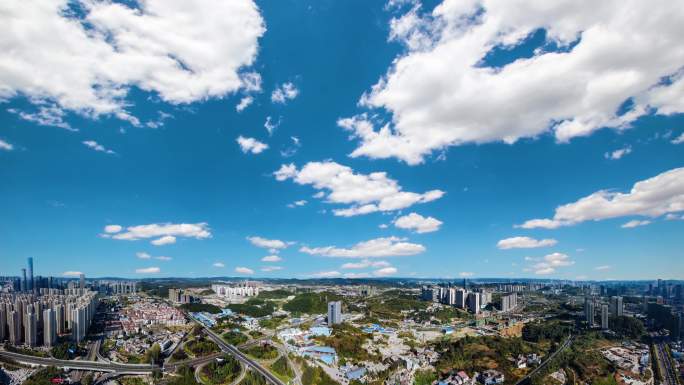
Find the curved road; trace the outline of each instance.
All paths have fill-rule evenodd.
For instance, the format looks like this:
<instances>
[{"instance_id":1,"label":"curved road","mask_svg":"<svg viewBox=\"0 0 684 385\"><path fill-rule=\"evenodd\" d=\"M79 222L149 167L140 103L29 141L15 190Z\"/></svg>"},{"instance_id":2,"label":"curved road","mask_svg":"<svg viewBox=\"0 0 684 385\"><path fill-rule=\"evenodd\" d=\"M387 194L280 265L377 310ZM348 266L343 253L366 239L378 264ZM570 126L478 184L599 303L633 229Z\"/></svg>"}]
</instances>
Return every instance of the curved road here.
<instances>
[{"instance_id":1,"label":"curved road","mask_svg":"<svg viewBox=\"0 0 684 385\"><path fill-rule=\"evenodd\" d=\"M561 352L570 346L571 346L575 336L571 334L566 340L562 346L555 351L543 362L531 372L517 382L515 385L521 385L526 384L529 379L533 376L540 370L543 368Z\"/></svg>"}]
</instances>

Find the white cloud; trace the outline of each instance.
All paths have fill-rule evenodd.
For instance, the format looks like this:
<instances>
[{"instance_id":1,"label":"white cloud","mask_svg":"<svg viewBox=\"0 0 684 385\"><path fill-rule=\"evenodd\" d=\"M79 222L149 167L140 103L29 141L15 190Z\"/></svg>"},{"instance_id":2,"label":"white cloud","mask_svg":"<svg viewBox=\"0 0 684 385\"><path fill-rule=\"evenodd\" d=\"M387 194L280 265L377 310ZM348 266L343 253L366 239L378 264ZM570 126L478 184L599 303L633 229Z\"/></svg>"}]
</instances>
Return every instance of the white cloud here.
<instances>
[{"instance_id":1,"label":"white cloud","mask_svg":"<svg viewBox=\"0 0 684 385\"><path fill-rule=\"evenodd\" d=\"M567 226L590 220L596 221L627 216L644 216L654 218L670 213L684 212L684 168L678 168L667 171L648 179L635 183L630 192L624 193L601 190L574 202L557 207L553 219L535 219L529 220L517 227L528 228L556 228L562 226Z\"/></svg>"},{"instance_id":2,"label":"white cloud","mask_svg":"<svg viewBox=\"0 0 684 385\"><path fill-rule=\"evenodd\" d=\"M623 228L633 228L648 225L652 223L650 220L631 220L620 226Z\"/></svg>"},{"instance_id":3,"label":"white cloud","mask_svg":"<svg viewBox=\"0 0 684 385\"><path fill-rule=\"evenodd\" d=\"M361 272L357 273L347 273L343 274L343 277L349 279L356 279L369 278L370 276L370 274L365 272Z\"/></svg>"},{"instance_id":4,"label":"white cloud","mask_svg":"<svg viewBox=\"0 0 684 385\"><path fill-rule=\"evenodd\" d=\"M104 229L105 233L116 233L121 231L122 230L122 226L118 225L106 225Z\"/></svg>"},{"instance_id":5,"label":"white cloud","mask_svg":"<svg viewBox=\"0 0 684 385\"><path fill-rule=\"evenodd\" d=\"M384 268L378 269L373 272L373 275L381 277L384 276L389 276L394 275L398 272L397 268L393 267L386 267Z\"/></svg>"},{"instance_id":6,"label":"white cloud","mask_svg":"<svg viewBox=\"0 0 684 385\"><path fill-rule=\"evenodd\" d=\"M405 238L391 237L379 238L357 243L350 248L340 248L333 246L311 248L307 246L301 247L299 251L305 253L312 255L318 255L328 257L357 258L370 258L417 255L423 252L427 249L422 245L413 243L405 242Z\"/></svg>"},{"instance_id":7,"label":"white cloud","mask_svg":"<svg viewBox=\"0 0 684 385\"><path fill-rule=\"evenodd\" d=\"M389 226L388 225L383 223L383 224L378 225L379 228L382 229L387 229Z\"/></svg>"},{"instance_id":8,"label":"white cloud","mask_svg":"<svg viewBox=\"0 0 684 385\"><path fill-rule=\"evenodd\" d=\"M667 214L665 217L666 220L684 220L684 215L678 215L670 213L671 214Z\"/></svg>"},{"instance_id":9,"label":"white cloud","mask_svg":"<svg viewBox=\"0 0 684 385\"><path fill-rule=\"evenodd\" d=\"M278 262L282 261L282 258L280 256L276 255L271 255L261 258L262 263L263 262Z\"/></svg>"},{"instance_id":10,"label":"white cloud","mask_svg":"<svg viewBox=\"0 0 684 385\"><path fill-rule=\"evenodd\" d=\"M281 155L281 156L286 157L284 158L290 157L296 154L301 146L301 142L299 138L294 136L289 137L292 141L292 145L287 147L280 151Z\"/></svg>"},{"instance_id":11,"label":"white cloud","mask_svg":"<svg viewBox=\"0 0 684 385\"><path fill-rule=\"evenodd\" d=\"M672 145L673 144L677 144L684 143L684 133L681 134L681 135L671 140Z\"/></svg>"},{"instance_id":12,"label":"white cloud","mask_svg":"<svg viewBox=\"0 0 684 385\"><path fill-rule=\"evenodd\" d=\"M254 102L254 98L251 96L244 96L240 101L235 107L237 112L241 112Z\"/></svg>"},{"instance_id":13,"label":"white cloud","mask_svg":"<svg viewBox=\"0 0 684 385\"><path fill-rule=\"evenodd\" d=\"M359 262L354 262L346 263L341 266L341 269L363 269L371 267L391 267L388 261L373 261L366 259Z\"/></svg>"},{"instance_id":14,"label":"white cloud","mask_svg":"<svg viewBox=\"0 0 684 385\"><path fill-rule=\"evenodd\" d=\"M463 278L475 276L473 272L460 272L459 275L461 277L465 277Z\"/></svg>"},{"instance_id":15,"label":"white cloud","mask_svg":"<svg viewBox=\"0 0 684 385\"><path fill-rule=\"evenodd\" d=\"M271 116L267 116L265 123L264 122L264 127L267 131L270 137L272 135L275 129L279 126L281 122L281 118L274 122Z\"/></svg>"},{"instance_id":16,"label":"white cloud","mask_svg":"<svg viewBox=\"0 0 684 385\"><path fill-rule=\"evenodd\" d=\"M273 239L269 239L258 236L251 236L246 238L251 244L258 247L263 248L269 249L269 252L274 253L278 252L278 250L287 248L287 247L295 242L286 242L281 240Z\"/></svg>"},{"instance_id":17,"label":"white cloud","mask_svg":"<svg viewBox=\"0 0 684 385\"><path fill-rule=\"evenodd\" d=\"M146 268L140 268L135 270L136 273L141 274L153 274L160 273L160 271L161 271L159 267L150 267Z\"/></svg>"},{"instance_id":18,"label":"white cloud","mask_svg":"<svg viewBox=\"0 0 684 385\"><path fill-rule=\"evenodd\" d=\"M438 231L443 222L436 219L432 217L424 217L416 213L412 213L400 217L394 220L393 223L395 227L414 231L417 233L426 233L431 232Z\"/></svg>"},{"instance_id":19,"label":"white cloud","mask_svg":"<svg viewBox=\"0 0 684 385\"><path fill-rule=\"evenodd\" d=\"M271 100L273 103L284 104L289 100L292 100L298 96L299 91L294 84L290 82L287 82L275 88L271 95Z\"/></svg>"},{"instance_id":20,"label":"white cloud","mask_svg":"<svg viewBox=\"0 0 684 385\"><path fill-rule=\"evenodd\" d=\"M269 148L268 145L259 141L254 138L239 136L236 140L240 147L243 153L247 153L258 154Z\"/></svg>"},{"instance_id":21,"label":"white cloud","mask_svg":"<svg viewBox=\"0 0 684 385\"><path fill-rule=\"evenodd\" d=\"M404 209L418 203L425 203L441 198L445 193L440 190L432 190L421 194L403 191L397 181L389 178L385 172L375 172L368 174L355 173L351 168L331 161L309 162L299 170L294 164L284 165L273 174L278 181L291 179L296 183L302 185L311 185L320 192L328 195L318 195L326 198L327 203L338 204L352 204L348 208L332 210L336 216L352 216L381 211L383 212Z\"/></svg>"},{"instance_id":22,"label":"white cloud","mask_svg":"<svg viewBox=\"0 0 684 385\"><path fill-rule=\"evenodd\" d=\"M151 255L145 252L137 252L136 254L137 258L142 259L151 259Z\"/></svg>"},{"instance_id":23,"label":"white cloud","mask_svg":"<svg viewBox=\"0 0 684 385\"><path fill-rule=\"evenodd\" d=\"M183 237L199 239L204 239L212 237L207 223L201 223L190 224L184 223L179 224L167 223L160 223L127 227L125 232L121 232L121 226L115 225L109 225L105 227L105 233L99 235L102 237L120 240L136 241L142 239L157 238L150 242L156 246L171 244L176 242L176 237Z\"/></svg>"},{"instance_id":24,"label":"white cloud","mask_svg":"<svg viewBox=\"0 0 684 385\"><path fill-rule=\"evenodd\" d=\"M246 274L250 275L255 273L254 272L252 269L245 267L236 267L235 270L236 273L242 274Z\"/></svg>"},{"instance_id":25,"label":"white cloud","mask_svg":"<svg viewBox=\"0 0 684 385\"><path fill-rule=\"evenodd\" d=\"M299 200L297 201L296 201L287 205L287 207L291 208L300 207L306 205L308 202L305 200Z\"/></svg>"},{"instance_id":26,"label":"white cloud","mask_svg":"<svg viewBox=\"0 0 684 385\"><path fill-rule=\"evenodd\" d=\"M151 245L152 244L156 246L159 246L176 243L176 236L167 235L151 241Z\"/></svg>"},{"instance_id":27,"label":"white cloud","mask_svg":"<svg viewBox=\"0 0 684 385\"><path fill-rule=\"evenodd\" d=\"M171 261L172 259L172 257L164 256L159 256L155 257L155 259L163 261Z\"/></svg>"},{"instance_id":28,"label":"white cloud","mask_svg":"<svg viewBox=\"0 0 684 385\"><path fill-rule=\"evenodd\" d=\"M211 266L219 268L224 268L225 266L225 264L221 262L216 262Z\"/></svg>"},{"instance_id":29,"label":"white cloud","mask_svg":"<svg viewBox=\"0 0 684 385\"><path fill-rule=\"evenodd\" d=\"M99 152L103 152L107 154L115 154L115 152L109 149L107 149L103 146L92 140L88 140L82 142L84 145L94 150Z\"/></svg>"},{"instance_id":30,"label":"white cloud","mask_svg":"<svg viewBox=\"0 0 684 385\"><path fill-rule=\"evenodd\" d=\"M405 44L406 50L395 59L385 75L361 98L360 104L366 108L389 111L391 118L389 123L373 123L368 115L360 115L340 124L360 139L360 146L350 155L377 158L396 157L410 164L421 163L426 155L453 145L499 141L512 144L521 138L533 138L552 131L559 142L589 134L602 127L627 128L637 117L651 113L667 115L684 112L684 75L680 71L684 62L684 51L680 49L684 8L665 0L647 3L639 0L580 1L568 0L552 2L535 1L475 0L469 1L445 0L428 15L414 8L401 18L392 20L390 38ZM546 42L529 57L522 57L496 68L489 65L487 59L494 50L512 49L524 43L529 36L539 29L546 30ZM634 105L621 115L620 107L631 97Z\"/></svg>"},{"instance_id":31,"label":"white cloud","mask_svg":"<svg viewBox=\"0 0 684 385\"><path fill-rule=\"evenodd\" d=\"M7 142L0 139L0 150L11 151L14 149L14 146L11 144Z\"/></svg>"},{"instance_id":32,"label":"white cloud","mask_svg":"<svg viewBox=\"0 0 684 385\"><path fill-rule=\"evenodd\" d=\"M610 265L602 265L594 268L594 270L600 271L604 271L612 269L612 266Z\"/></svg>"},{"instance_id":33,"label":"white cloud","mask_svg":"<svg viewBox=\"0 0 684 385\"><path fill-rule=\"evenodd\" d=\"M314 273L309 275L310 277L315 278L333 278L341 276L341 273L337 271L322 271L320 272Z\"/></svg>"},{"instance_id":34,"label":"white cloud","mask_svg":"<svg viewBox=\"0 0 684 385\"><path fill-rule=\"evenodd\" d=\"M575 262L571 260L568 255L556 252L555 253L549 254L541 258L526 257L524 260L536 262L524 270L527 271L531 271L538 275L547 275L555 273L558 268L572 266Z\"/></svg>"},{"instance_id":35,"label":"white cloud","mask_svg":"<svg viewBox=\"0 0 684 385\"><path fill-rule=\"evenodd\" d=\"M632 150L630 146L628 146L611 152L607 152L603 155L606 159L615 160L621 159L624 156L629 154L633 151Z\"/></svg>"},{"instance_id":36,"label":"white cloud","mask_svg":"<svg viewBox=\"0 0 684 385\"><path fill-rule=\"evenodd\" d=\"M89 117L105 114L140 124L127 111L127 93L133 86L154 93L164 101L176 104L222 97L237 90L253 88L253 76L239 74L241 69L252 64L258 52L257 40L266 30L257 6L251 0L239 0L221 3L203 0L181 1L150 0L136 2L134 8L119 2L80 0L49 0L40 2L0 2L0 22L6 32L0 36L0 46L13 55L3 55L0 59L0 100L22 95L40 105L51 101L59 111L70 110ZM59 116L55 124L70 128Z\"/></svg>"},{"instance_id":37,"label":"white cloud","mask_svg":"<svg viewBox=\"0 0 684 385\"><path fill-rule=\"evenodd\" d=\"M527 237L519 237L513 237L500 240L497 244L498 248L503 250L507 249L522 248L533 248L546 247L553 246L557 244L557 240L553 239L546 239L538 240L533 238Z\"/></svg>"},{"instance_id":38,"label":"white cloud","mask_svg":"<svg viewBox=\"0 0 684 385\"><path fill-rule=\"evenodd\" d=\"M283 270L283 267L279 266L265 266L260 269L260 270L264 272L270 272Z\"/></svg>"},{"instance_id":39,"label":"white cloud","mask_svg":"<svg viewBox=\"0 0 684 385\"><path fill-rule=\"evenodd\" d=\"M30 112L22 111L12 108L6 110L11 113L16 114L22 119L43 126L52 126L62 128L74 132L80 131L72 127L66 122L64 120L66 113L60 108L54 105L43 105L38 107L37 112ZM0 100L3 100L2 81L1 76L0 79Z\"/></svg>"},{"instance_id":40,"label":"white cloud","mask_svg":"<svg viewBox=\"0 0 684 385\"><path fill-rule=\"evenodd\" d=\"M68 277L77 277L81 275L83 273L79 271L66 271L61 275Z\"/></svg>"}]
</instances>

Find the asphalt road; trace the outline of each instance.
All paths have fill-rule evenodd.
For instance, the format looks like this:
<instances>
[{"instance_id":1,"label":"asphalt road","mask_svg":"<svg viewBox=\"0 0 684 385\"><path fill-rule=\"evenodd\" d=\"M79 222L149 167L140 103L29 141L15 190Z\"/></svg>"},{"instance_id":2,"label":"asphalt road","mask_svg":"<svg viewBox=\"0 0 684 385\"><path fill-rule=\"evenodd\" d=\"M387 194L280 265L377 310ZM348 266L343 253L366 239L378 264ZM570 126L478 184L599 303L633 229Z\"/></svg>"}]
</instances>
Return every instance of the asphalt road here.
<instances>
[{"instance_id":1,"label":"asphalt road","mask_svg":"<svg viewBox=\"0 0 684 385\"><path fill-rule=\"evenodd\" d=\"M242 363L248 366L258 373L264 376L269 383L273 385L285 385L284 383L257 362L253 360L240 351L234 346L227 343L218 335L201 323L198 322L205 330L210 338L224 351L231 354Z\"/></svg>"},{"instance_id":2,"label":"asphalt road","mask_svg":"<svg viewBox=\"0 0 684 385\"><path fill-rule=\"evenodd\" d=\"M529 379L533 376L540 370L548 363L555 358L557 354L558 354L570 346L571 346L574 339L574 335L570 335L561 347L555 351L543 362L540 365L517 382L516 385L522 385L528 383Z\"/></svg>"},{"instance_id":3,"label":"asphalt road","mask_svg":"<svg viewBox=\"0 0 684 385\"><path fill-rule=\"evenodd\" d=\"M157 366L142 364L126 364L107 362L102 362L79 360L61 360L50 358L39 357L4 351L0 351L0 356L12 359L18 362L28 364L46 366L53 366L61 368L70 369L87 370L105 372L113 372L131 374L148 374L159 368Z\"/></svg>"},{"instance_id":4,"label":"asphalt road","mask_svg":"<svg viewBox=\"0 0 684 385\"><path fill-rule=\"evenodd\" d=\"M655 345L657 358L660 366L664 375L664 379L663 384L668 385L678 385L676 378L677 375L675 370L672 365L669 355L665 347L664 343L660 342Z\"/></svg>"}]
</instances>

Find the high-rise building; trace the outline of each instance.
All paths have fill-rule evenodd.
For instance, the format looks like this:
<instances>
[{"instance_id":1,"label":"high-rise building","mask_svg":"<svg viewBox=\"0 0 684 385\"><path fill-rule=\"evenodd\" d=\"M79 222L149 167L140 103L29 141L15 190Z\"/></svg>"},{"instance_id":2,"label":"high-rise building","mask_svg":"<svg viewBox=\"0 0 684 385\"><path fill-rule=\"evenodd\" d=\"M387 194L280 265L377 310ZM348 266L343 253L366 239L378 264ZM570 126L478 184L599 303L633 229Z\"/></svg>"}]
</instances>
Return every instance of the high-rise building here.
<instances>
[{"instance_id":1,"label":"high-rise building","mask_svg":"<svg viewBox=\"0 0 684 385\"><path fill-rule=\"evenodd\" d=\"M12 310L8 315L8 322L9 340L12 345L18 345L22 342L21 332L22 328L21 323L22 323L21 318L19 312Z\"/></svg>"},{"instance_id":2,"label":"high-rise building","mask_svg":"<svg viewBox=\"0 0 684 385\"><path fill-rule=\"evenodd\" d=\"M593 327L594 325L594 299L591 297L585 297L584 310L585 316L585 320L587 323L588 327Z\"/></svg>"},{"instance_id":3,"label":"high-rise building","mask_svg":"<svg viewBox=\"0 0 684 385\"><path fill-rule=\"evenodd\" d=\"M341 310L342 305L341 301L332 301L328 303L328 325L338 324L342 322L342 308Z\"/></svg>"},{"instance_id":4,"label":"high-rise building","mask_svg":"<svg viewBox=\"0 0 684 385\"><path fill-rule=\"evenodd\" d=\"M450 288L448 288L447 294L447 298L446 302L448 305L452 305L452 306L456 304L456 289L452 287Z\"/></svg>"},{"instance_id":5,"label":"high-rise building","mask_svg":"<svg viewBox=\"0 0 684 385\"><path fill-rule=\"evenodd\" d=\"M33 266L33 259L32 257L28 257L28 269L29 279L27 291L33 291L35 287L34 283Z\"/></svg>"},{"instance_id":6,"label":"high-rise building","mask_svg":"<svg viewBox=\"0 0 684 385\"><path fill-rule=\"evenodd\" d=\"M513 292L515 293L511 293L504 295L502 295L501 300L501 311L504 312L508 312L516 308L517 306L517 293Z\"/></svg>"},{"instance_id":7,"label":"high-rise building","mask_svg":"<svg viewBox=\"0 0 684 385\"><path fill-rule=\"evenodd\" d=\"M43 313L43 330L44 346L48 347L52 347L56 341L57 337L56 330L56 318L55 311L51 309L46 309Z\"/></svg>"},{"instance_id":8,"label":"high-rise building","mask_svg":"<svg viewBox=\"0 0 684 385\"><path fill-rule=\"evenodd\" d=\"M5 340L6 336L5 329L6 331L7 325L7 314L6 309L4 304L0 303L0 342Z\"/></svg>"},{"instance_id":9,"label":"high-rise building","mask_svg":"<svg viewBox=\"0 0 684 385\"><path fill-rule=\"evenodd\" d=\"M466 307L467 295L467 291L463 289L457 289L456 292L455 302L455 306L461 309L465 309Z\"/></svg>"},{"instance_id":10,"label":"high-rise building","mask_svg":"<svg viewBox=\"0 0 684 385\"><path fill-rule=\"evenodd\" d=\"M28 284L27 280L26 269L24 268L22 268L22 274L21 287L21 291L24 292L28 290Z\"/></svg>"},{"instance_id":11,"label":"high-rise building","mask_svg":"<svg viewBox=\"0 0 684 385\"><path fill-rule=\"evenodd\" d=\"M35 347L37 344L37 318L36 314L33 310L33 306L29 306L29 311L25 314L24 319L24 330L25 334L24 341L25 345L31 347Z\"/></svg>"},{"instance_id":12,"label":"high-rise building","mask_svg":"<svg viewBox=\"0 0 684 385\"><path fill-rule=\"evenodd\" d=\"M601 307L601 328L605 330L609 329L609 314L608 305L604 303Z\"/></svg>"},{"instance_id":13,"label":"high-rise building","mask_svg":"<svg viewBox=\"0 0 684 385\"><path fill-rule=\"evenodd\" d=\"M480 297L479 293L471 292L472 293L468 293L467 297L468 309L471 313L475 314L479 314L480 310Z\"/></svg>"},{"instance_id":14,"label":"high-rise building","mask_svg":"<svg viewBox=\"0 0 684 385\"><path fill-rule=\"evenodd\" d=\"M181 298L180 299L181 294L181 290L179 289L175 289L171 288L168 292L168 297L170 301L175 302L180 302Z\"/></svg>"},{"instance_id":15,"label":"high-rise building","mask_svg":"<svg viewBox=\"0 0 684 385\"><path fill-rule=\"evenodd\" d=\"M79 273L79 288L81 289L85 289L85 274L81 273L80 275Z\"/></svg>"},{"instance_id":16,"label":"high-rise building","mask_svg":"<svg viewBox=\"0 0 684 385\"><path fill-rule=\"evenodd\" d=\"M73 310L72 315L72 338L76 343L80 343L84 339L87 330L86 317L86 311L85 307L78 307Z\"/></svg>"},{"instance_id":17,"label":"high-rise building","mask_svg":"<svg viewBox=\"0 0 684 385\"><path fill-rule=\"evenodd\" d=\"M612 297L611 298L611 308L612 316L614 317L618 317L623 315L623 298L620 296L614 296Z\"/></svg>"},{"instance_id":18,"label":"high-rise building","mask_svg":"<svg viewBox=\"0 0 684 385\"><path fill-rule=\"evenodd\" d=\"M54 309L55 313L56 327L56 334L60 335L64 333L65 329L65 310L63 305L61 304L57 304Z\"/></svg>"}]
</instances>

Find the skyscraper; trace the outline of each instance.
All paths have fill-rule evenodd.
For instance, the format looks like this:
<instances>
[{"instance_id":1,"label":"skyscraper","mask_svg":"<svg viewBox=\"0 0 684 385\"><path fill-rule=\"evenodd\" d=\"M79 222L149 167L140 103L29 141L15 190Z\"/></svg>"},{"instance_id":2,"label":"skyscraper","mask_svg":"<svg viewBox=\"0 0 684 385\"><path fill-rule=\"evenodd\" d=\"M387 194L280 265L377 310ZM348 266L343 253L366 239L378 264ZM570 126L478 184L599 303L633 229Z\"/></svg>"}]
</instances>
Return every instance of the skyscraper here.
<instances>
[{"instance_id":1,"label":"skyscraper","mask_svg":"<svg viewBox=\"0 0 684 385\"><path fill-rule=\"evenodd\" d=\"M614 317L618 317L623 315L623 298L620 296L612 296L611 299L612 316Z\"/></svg>"},{"instance_id":2,"label":"skyscraper","mask_svg":"<svg viewBox=\"0 0 684 385\"><path fill-rule=\"evenodd\" d=\"M29 291L33 291L35 287L34 284L33 265L33 259L32 257L28 257L28 267L29 281L27 289Z\"/></svg>"},{"instance_id":3,"label":"skyscraper","mask_svg":"<svg viewBox=\"0 0 684 385\"><path fill-rule=\"evenodd\" d=\"M24 268L22 268L22 274L21 287L21 291L23 292L28 290L28 284L27 280L26 269Z\"/></svg>"},{"instance_id":4,"label":"skyscraper","mask_svg":"<svg viewBox=\"0 0 684 385\"><path fill-rule=\"evenodd\" d=\"M56 341L57 336L56 333L56 322L55 311L51 309L46 309L43 313L43 330L44 346L48 347L52 347Z\"/></svg>"},{"instance_id":5,"label":"skyscraper","mask_svg":"<svg viewBox=\"0 0 684 385\"><path fill-rule=\"evenodd\" d=\"M504 312L508 312L512 310L517 307L517 293L513 292L515 293L510 293L502 296L501 299L501 311Z\"/></svg>"},{"instance_id":6,"label":"skyscraper","mask_svg":"<svg viewBox=\"0 0 684 385\"><path fill-rule=\"evenodd\" d=\"M342 322L342 311L341 309L342 305L341 301L333 301L328 303L328 325L338 324Z\"/></svg>"},{"instance_id":7,"label":"skyscraper","mask_svg":"<svg viewBox=\"0 0 684 385\"><path fill-rule=\"evenodd\" d=\"M604 303L601 307L601 328L605 330L609 329L609 314L608 305Z\"/></svg>"},{"instance_id":8,"label":"skyscraper","mask_svg":"<svg viewBox=\"0 0 684 385\"><path fill-rule=\"evenodd\" d=\"M81 289L85 289L85 276L82 272L80 275L79 273L79 288Z\"/></svg>"},{"instance_id":9,"label":"skyscraper","mask_svg":"<svg viewBox=\"0 0 684 385\"><path fill-rule=\"evenodd\" d=\"M54 309L55 313L56 325L56 334L62 334L64 333L65 325L65 314L64 305L60 304L57 304Z\"/></svg>"},{"instance_id":10,"label":"skyscraper","mask_svg":"<svg viewBox=\"0 0 684 385\"><path fill-rule=\"evenodd\" d=\"M479 293L471 292L472 293L468 293L467 297L468 309L471 313L475 314L479 314L480 310L480 297Z\"/></svg>"},{"instance_id":11,"label":"skyscraper","mask_svg":"<svg viewBox=\"0 0 684 385\"><path fill-rule=\"evenodd\" d=\"M585 320L587 323L588 327L593 327L594 325L594 299L590 297L585 297L584 309L585 315Z\"/></svg>"},{"instance_id":12,"label":"skyscraper","mask_svg":"<svg viewBox=\"0 0 684 385\"><path fill-rule=\"evenodd\" d=\"M466 290L462 289L457 289L456 294L455 306L461 309L465 309L466 307L467 294Z\"/></svg>"},{"instance_id":13,"label":"skyscraper","mask_svg":"<svg viewBox=\"0 0 684 385\"><path fill-rule=\"evenodd\" d=\"M26 346L35 347L37 343L37 318L32 306L30 306L29 311L25 314L24 319L24 327L25 335L24 342Z\"/></svg>"},{"instance_id":14,"label":"skyscraper","mask_svg":"<svg viewBox=\"0 0 684 385\"><path fill-rule=\"evenodd\" d=\"M7 314L6 309L4 304L0 303L0 341L4 341L6 337L5 332L7 325Z\"/></svg>"},{"instance_id":15,"label":"skyscraper","mask_svg":"<svg viewBox=\"0 0 684 385\"><path fill-rule=\"evenodd\" d=\"M9 340L12 345L17 345L21 343L21 318L18 312L13 310L8 314Z\"/></svg>"}]
</instances>

